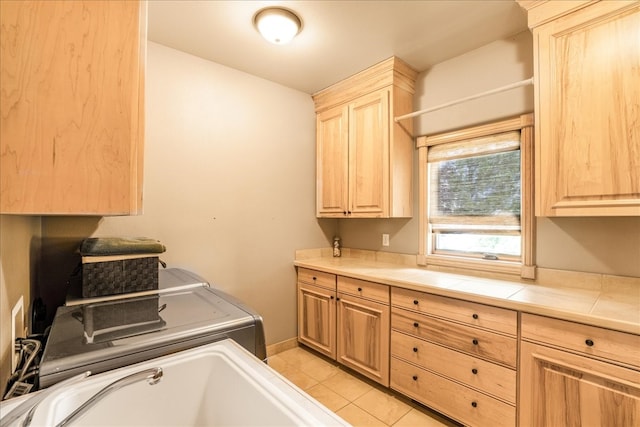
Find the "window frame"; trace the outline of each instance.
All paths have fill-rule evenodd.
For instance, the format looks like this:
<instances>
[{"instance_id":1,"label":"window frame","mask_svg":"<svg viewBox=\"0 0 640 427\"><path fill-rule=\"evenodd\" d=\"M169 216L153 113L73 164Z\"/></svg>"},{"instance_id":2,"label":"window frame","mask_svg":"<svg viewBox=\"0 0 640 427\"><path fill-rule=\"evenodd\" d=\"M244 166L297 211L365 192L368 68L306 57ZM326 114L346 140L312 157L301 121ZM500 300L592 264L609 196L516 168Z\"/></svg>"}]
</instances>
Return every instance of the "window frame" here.
<instances>
[{"instance_id":1,"label":"window frame","mask_svg":"<svg viewBox=\"0 0 640 427\"><path fill-rule=\"evenodd\" d=\"M513 275L528 279L535 279L535 227L534 204L534 160L533 133L534 119L533 112L516 117L487 124L434 135L419 136L416 141L419 156L419 250L416 264L424 266L430 265L453 268L460 268ZM427 181L428 177L428 151L430 147L503 133L511 131L520 131L521 173L521 216L520 220L521 232L521 257L514 259L487 260L477 257L461 256L457 254L434 253L433 243L433 235L430 231L428 214L429 198Z\"/></svg>"}]
</instances>

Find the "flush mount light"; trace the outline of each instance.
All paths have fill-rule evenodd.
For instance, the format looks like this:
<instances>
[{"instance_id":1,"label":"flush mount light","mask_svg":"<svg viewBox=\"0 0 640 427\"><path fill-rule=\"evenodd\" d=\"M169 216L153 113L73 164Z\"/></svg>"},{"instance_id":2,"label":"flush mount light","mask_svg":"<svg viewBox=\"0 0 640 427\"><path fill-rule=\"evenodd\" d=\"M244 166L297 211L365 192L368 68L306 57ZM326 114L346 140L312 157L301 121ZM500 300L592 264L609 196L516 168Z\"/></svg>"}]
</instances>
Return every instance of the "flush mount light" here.
<instances>
[{"instance_id":1,"label":"flush mount light","mask_svg":"<svg viewBox=\"0 0 640 427\"><path fill-rule=\"evenodd\" d=\"M300 32L302 25L301 19L292 11L279 7L267 7L257 12L254 17L254 25L260 34L268 41L275 44L286 44L292 41L295 36Z\"/></svg>"}]
</instances>

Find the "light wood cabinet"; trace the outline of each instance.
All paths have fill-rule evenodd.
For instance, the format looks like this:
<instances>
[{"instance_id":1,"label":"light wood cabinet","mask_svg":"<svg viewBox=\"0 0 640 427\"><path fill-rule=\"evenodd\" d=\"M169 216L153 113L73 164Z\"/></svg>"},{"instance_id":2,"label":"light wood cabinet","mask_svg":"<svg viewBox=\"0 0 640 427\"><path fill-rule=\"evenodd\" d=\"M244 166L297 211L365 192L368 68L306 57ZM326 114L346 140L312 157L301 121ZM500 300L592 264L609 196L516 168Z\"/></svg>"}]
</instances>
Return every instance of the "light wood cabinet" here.
<instances>
[{"instance_id":1,"label":"light wood cabinet","mask_svg":"<svg viewBox=\"0 0 640 427\"><path fill-rule=\"evenodd\" d=\"M0 1L1 29L0 118L0 212L16 214L83 214L100 215L141 213L142 206L144 107L144 71L146 48L146 1Z\"/></svg>"},{"instance_id":2,"label":"light wood cabinet","mask_svg":"<svg viewBox=\"0 0 640 427\"><path fill-rule=\"evenodd\" d=\"M359 218L376 217L412 217L412 183L413 157L412 120L408 119L395 123L394 117L411 112L416 72L397 58L393 57L313 95L317 116L317 217Z\"/></svg>"},{"instance_id":3,"label":"light wood cabinet","mask_svg":"<svg viewBox=\"0 0 640 427\"><path fill-rule=\"evenodd\" d=\"M535 156L536 216L640 216L640 110L637 103L640 95L640 1L561 2L520 0L520 4L527 9L534 37L535 111Z\"/></svg>"},{"instance_id":4,"label":"light wood cabinet","mask_svg":"<svg viewBox=\"0 0 640 427\"><path fill-rule=\"evenodd\" d=\"M523 313L522 324L520 398L520 425L524 427L560 425L575 426L603 426L632 427L640 424L640 358L638 352L640 337L633 335ZM631 351L625 352L624 347Z\"/></svg>"},{"instance_id":5,"label":"light wood cabinet","mask_svg":"<svg viewBox=\"0 0 640 427\"><path fill-rule=\"evenodd\" d=\"M331 358L336 359L336 276L331 274L300 268L298 272L297 298L298 302L298 341Z\"/></svg>"},{"instance_id":6,"label":"light wood cabinet","mask_svg":"<svg viewBox=\"0 0 640 427\"><path fill-rule=\"evenodd\" d=\"M338 339L337 346L337 361L385 386L389 386L389 319L390 315L389 306L389 286L338 276L338 297L337 320Z\"/></svg>"},{"instance_id":7,"label":"light wood cabinet","mask_svg":"<svg viewBox=\"0 0 640 427\"><path fill-rule=\"evenodd\" d=\"M467 425L475 426L516 425L517 359L517 312L510 310L405 289L391 288L391 366L390 383L392 388Z\"/></svg>"},{"instance_id":8,"label":"light wood cabinet","mask_svg":"<svg viewBox=\"0 0 640 427\"><path fill-rule=\"evenodd\" d=\"M303 344L384 385L389 386L389 286L353 279L317 271L298 268L298 341Z\"/></svg>"}]
</instances>

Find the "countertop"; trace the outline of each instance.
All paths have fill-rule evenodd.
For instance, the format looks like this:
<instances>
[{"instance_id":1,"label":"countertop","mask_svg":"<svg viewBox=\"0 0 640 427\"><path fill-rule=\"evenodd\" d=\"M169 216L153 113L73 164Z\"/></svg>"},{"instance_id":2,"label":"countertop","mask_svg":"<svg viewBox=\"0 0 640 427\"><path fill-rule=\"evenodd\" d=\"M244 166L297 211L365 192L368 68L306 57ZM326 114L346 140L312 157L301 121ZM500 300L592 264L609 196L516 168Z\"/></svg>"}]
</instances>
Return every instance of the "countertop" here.
<instances>
[{"instance_id":1,"label":"countertop","mask_svg":"<svg viewBox=\"0 0 640 427\"><path fill-rule=\"evenodd\" d=\"M430 270L411 264L411 256L386 256L379 252L342 250L350 255L334 258L325 250L304 250L296 252L295 266L322 271L339 275L475 302L592 325L640 335L640 278L538 269L539 275L536 281L492 279Z\"/></svg>"}]
</instances>

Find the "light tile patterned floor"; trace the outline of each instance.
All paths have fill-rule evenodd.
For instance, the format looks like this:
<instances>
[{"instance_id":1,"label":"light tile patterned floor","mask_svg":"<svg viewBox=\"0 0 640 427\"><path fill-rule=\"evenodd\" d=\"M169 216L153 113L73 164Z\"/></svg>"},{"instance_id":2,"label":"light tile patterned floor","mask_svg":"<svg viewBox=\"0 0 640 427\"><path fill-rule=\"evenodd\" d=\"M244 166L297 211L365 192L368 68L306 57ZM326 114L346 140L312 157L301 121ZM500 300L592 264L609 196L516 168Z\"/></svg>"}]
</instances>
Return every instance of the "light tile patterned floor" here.
<instances>
[{"instance_id":1,"label":"light tile patterned floor","mask_svg":"<svg viewBox=\"0 0 640 427\"><path fill-rule=\"evenodd\" d=\"M355 427L364 426L377 426L412 427L416 426L433 427L453 427L457 424L426 408L349 370L305 347L297 347L268 357L270 366Z\"/></svg>"}]
</instances>

